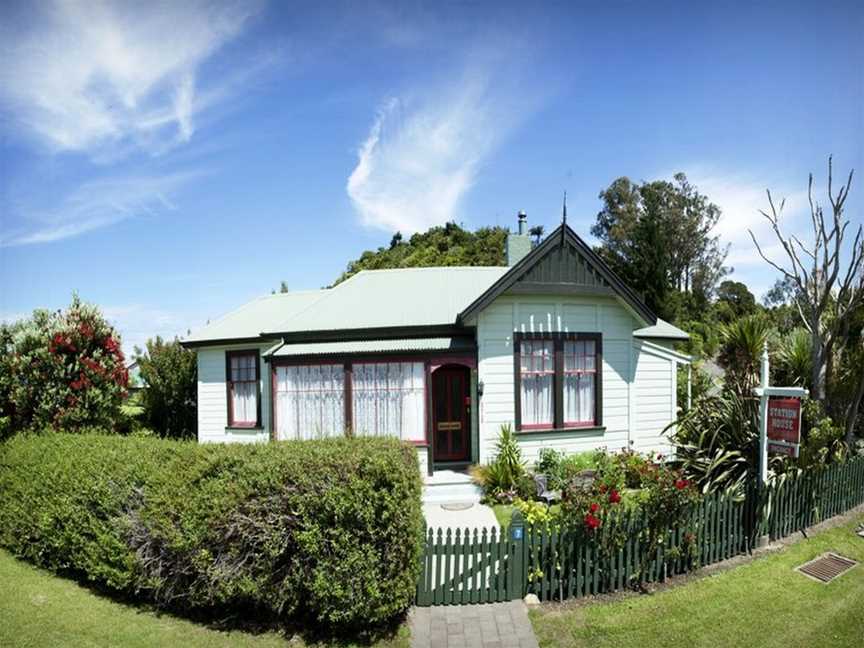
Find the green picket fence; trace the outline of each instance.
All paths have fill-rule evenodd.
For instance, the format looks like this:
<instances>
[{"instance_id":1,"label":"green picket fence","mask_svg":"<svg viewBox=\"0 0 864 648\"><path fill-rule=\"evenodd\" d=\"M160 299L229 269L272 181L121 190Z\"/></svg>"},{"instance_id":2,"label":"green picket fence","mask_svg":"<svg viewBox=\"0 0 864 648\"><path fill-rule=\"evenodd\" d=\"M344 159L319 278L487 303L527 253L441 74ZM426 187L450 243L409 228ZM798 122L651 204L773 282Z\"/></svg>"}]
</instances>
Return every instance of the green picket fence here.
<instances>
[{"instance_id":1,"label":"green picket fence","mask_svg":"<svg viewBox=\"0 0 864 648\"><path fill-rule=\"evenodd\" d=\"M621 590L638 583L661 582L668 577L689 571L696 567L724 560L747 550L750 545L746 516L746 501L712 494L702 500L685 524L670 530L651 557L644 556L650 548L642 545L647 523L642 514L626 512L607 517L592 541L585 541L583 536L567 530L532 529L525 547L527 572L527 592L532 592L542 600L560 600ZM619 535L624 541L613 543L607 542L612 535Z\"/></svg>"},{"instance_id":2,"label":"green picket fence","mask_svg":"<svg viewBox=\"0 0 864 648\"><path fill-rule=\"evenodd\" d=\"M772 540L782 538L822 521L841 514L864 503L864 459L857 458L843 464L831 466L823 470L781 476L769 487L768 508L765 527Z\"/></svg>"},{"instance_id":3,"label":"green picket fence","mask_svg":"<svg viewBox=\"0 0 864 648\"><path fill-rule=\"evenodd\" d=\"M419 606L481 603L512 600L533 592L542 600L562 600L626 589L640 583L655 582L750 551L761 534L777 540L864 503L864 457L816 471L779 477L761 492L751 487L743 498L713 494L703 498L682 526L670 529L652 557L644 554L650 549L643 545L647 524L642 513L622 512L608 516L593 539L586 541L583 535L567 529L525 528L520 513L515 513L509 529L428 529L424 544L416 601ZM617 534L618 542L606 542L612 534Z\"/></svg>"},{"instance_id":4,"label":"green picket fence","mask_svg":"<svg viewBox=\"0 0 864 648\"><path fill-rule=\"evenodd\" d=\"M416 603L421 606L452 604L469 604L505 601L520 597L523 588L522 579L521 552L517 551L517 543L511 540L507 529L465 529L447 529L428 529L422 559L422 569L418 585Z\"/></svg>"}]
</instances>

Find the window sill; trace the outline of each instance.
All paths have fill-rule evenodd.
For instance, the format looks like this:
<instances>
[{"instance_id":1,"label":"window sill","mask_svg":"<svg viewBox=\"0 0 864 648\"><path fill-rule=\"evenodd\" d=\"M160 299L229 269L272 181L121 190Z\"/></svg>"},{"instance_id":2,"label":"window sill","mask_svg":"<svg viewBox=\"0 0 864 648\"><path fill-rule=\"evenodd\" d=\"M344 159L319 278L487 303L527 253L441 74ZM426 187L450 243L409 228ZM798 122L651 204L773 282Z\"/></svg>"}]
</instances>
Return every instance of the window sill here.
<instances>
[{"instance_id":1,"label":"window sill","mask_svg":"<svg viewBox=\"0 0 864 648\"><path fill-rule=\"evenodd\" d=\"M606 426L579 426L577 427L551 428L525 429L517 430L515 434L526 436L548 434L586 433L600 434L605 433Z\"/></svg>"},{"instance_id":2,"label":"window sill","mask_svg":"<svg viewBox=\"0 0 864 648\"><path fill-rule=\"evenodd\" d=\"M260 432L264 431L264 427L255 425L256 426L226 426L225 429L226 432Z\"/></svg>"}]
</instances>

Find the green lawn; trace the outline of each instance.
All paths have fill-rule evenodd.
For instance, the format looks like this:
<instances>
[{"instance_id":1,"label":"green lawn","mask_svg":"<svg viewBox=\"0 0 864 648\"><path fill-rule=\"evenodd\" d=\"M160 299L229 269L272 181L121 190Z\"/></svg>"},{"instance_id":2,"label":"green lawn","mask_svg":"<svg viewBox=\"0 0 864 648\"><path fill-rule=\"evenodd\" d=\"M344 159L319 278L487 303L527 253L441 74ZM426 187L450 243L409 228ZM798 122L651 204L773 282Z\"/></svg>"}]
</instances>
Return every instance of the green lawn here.
<instances>
[{"instance_id":1,"label":"green lawn","mask_svg":"<svg viewBox=\"0 0 864 648\"><path fill-rule=\"evenodd\" d=\"M299 638L289 642L289 636L276 632L253 634L239 631L225 632L170 615L156 613L148 609L123 604L98 595L68 579L61 578L17 560L0 549L0 646L54 647L103 646L132 647L173 646L196 647L245 646L260 648L288 645L298 647L306 645ZM381 648L407 648L409 641L407 627L402 627L395 638L375 644Z\"/></svg>"},{"instance_id":2,"label":"green lawn","mask_svg":"<svg viewBox=\"0 0 864 648\"><path fill-rule=\"evenodd\" d=\"M614 602L544 607L531 612L531 618L541 646L558 648L680 646L728 647L739 646L781 647L864 646L864 564L859 565L830 584L821 584L793 571L795 567L829 550L864 562L864 540L851 531L864 520L860 515L855 522L819 534L777 553L737 568L649 595L629 595Z\"/></svg>"}]
</instances>

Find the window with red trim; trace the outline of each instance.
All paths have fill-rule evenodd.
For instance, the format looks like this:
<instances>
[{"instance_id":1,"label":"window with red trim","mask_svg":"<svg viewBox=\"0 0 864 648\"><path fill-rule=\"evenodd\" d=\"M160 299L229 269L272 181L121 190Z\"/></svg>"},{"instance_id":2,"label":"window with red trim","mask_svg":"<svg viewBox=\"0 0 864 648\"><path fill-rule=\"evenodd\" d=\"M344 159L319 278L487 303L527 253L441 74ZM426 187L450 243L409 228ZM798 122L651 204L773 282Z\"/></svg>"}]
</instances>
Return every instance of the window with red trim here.
<instances>
[{"instance_id":1,"label":"window with red trim","mask_svg":"<svg viewBox=\"0 0 864 648\"><path fill-rule=\"evenodd\" d=\"M594 340L584 340L582 341L564 341L563 350L564 363L563 368L563 415L565 427L570 426L587 426L595 424L596 391L596 345Z\"/></svg>"},{"instance_id":2,"label":"window with red trim","mask_svg":"<svg viewBox=\"0 0 864 648\"><path fill-rule=\"evenodd\" d=\"M600 426L602 422L602 336L598 333L514 333L515 392L516 406L516 426L518 430L545 430Z\"/></svg>"},{"instance_id":3,"label":"window with red trim","mask_svg":"<svg viewBox=\"0 0 864 648\"><path fill-rule=\"evenodd\" d=\"M228 426L233 427L260 427L260 371L259 356L257 351L235 351L226 353L226 361L228 408Z\"/></svg>"},{"instance_id":4,"label":"window with red trim","mask_svg":"<svg viewBox=\"0 0 864 648\"><path fill-rule=\"evenodd\" d=\"M552 427L554 423L554 400L553 396L555 368L554 363L554 346L552 340L524 340L520 350L520 381L521 419L522 427L526 429L548 427Z\"/></svg>"}]
</instances>

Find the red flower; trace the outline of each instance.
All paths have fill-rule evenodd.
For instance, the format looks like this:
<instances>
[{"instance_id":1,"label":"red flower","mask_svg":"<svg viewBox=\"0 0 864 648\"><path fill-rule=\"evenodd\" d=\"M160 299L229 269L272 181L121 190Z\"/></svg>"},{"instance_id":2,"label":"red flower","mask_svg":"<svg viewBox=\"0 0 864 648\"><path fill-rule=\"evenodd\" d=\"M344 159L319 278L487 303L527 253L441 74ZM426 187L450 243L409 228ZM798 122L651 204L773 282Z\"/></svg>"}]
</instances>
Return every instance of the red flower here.
<instances>
[{"instance_id":1,"label":"red flower","mask_svg":"<svg viewBox=\"0 0 864 648\"><path fill-rule=\"evenodd\" d=\"M115 353L119 350L119 346L114 338L109 336L104 340L103 345L104 349L110 353Z\"/></svg>"},{"instance_id":2,"label":"red flower","mask_svg":"<svg viewBox=\"0 0 864 648\"><path fill-rule=\"evenodd\" d=\"M591 514L596 513L599 509L600 508L599 504L595 502L596 503L591 503L589 510Z\"/></svg>"},{"instance_id":3,"label":"red flower","mask_svg":"<svg viewBox=\"0 0 864 648\"><path fill-rule=\"evenodd\" d=\"M590 529L595 529L599 527L601 523L600 519L590 514L586 515L584 521L586 526Z\"/></svg>"},{"instance_id":4,"label":"red flower","mask_svg":"<svg viewBox=\"0 0 864 648\"><path fill-rule=\"evenodd\" d=\"M610 494L609 495L609 502L615 504L620 502L621 501L621 497L620 493L616 490L612 490Z\"/></svg>"},{"instance_id":5,"label":"red flower","mask_svg":"<svg viewBox=\"0 0 864 648\"><path fill-rule=\"evenodd\" d=\"M84 357L80 361L92 371L101 376L104 376L107 370L99 364L99 363L92 359Z\"/></svg>"},{"instance_id":6,"label":"red flower","mask_svg":"<svg viewBox=\"0 0 864 648\"><path fill-rule=\"evenodd\" d=\"M93 328L86 323L80 324L79 331L83 337L88 338L92 337L94 333Z\"/></svg>"},{"instance_id":7,"label":"red flower","mask_svg":"<svg viewBox=\"0 0 864 648\"><path fill-rule=\"evenodd\" d=\"M675 481L675 486L678 490L682 490L685 488L689 485L689 481L685 479L679 479Z\"/></svg>"}]
</instances>

